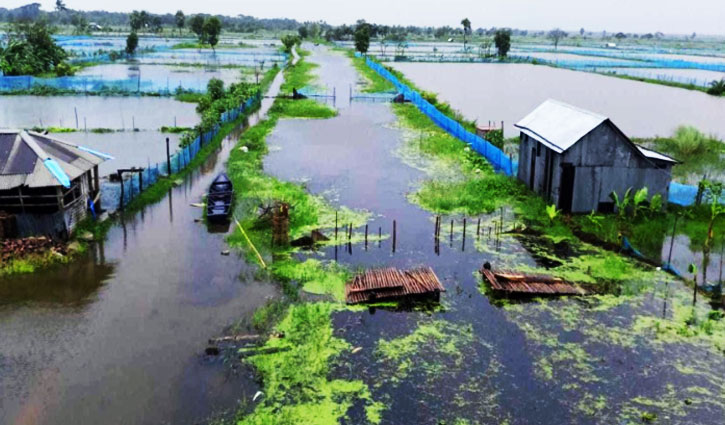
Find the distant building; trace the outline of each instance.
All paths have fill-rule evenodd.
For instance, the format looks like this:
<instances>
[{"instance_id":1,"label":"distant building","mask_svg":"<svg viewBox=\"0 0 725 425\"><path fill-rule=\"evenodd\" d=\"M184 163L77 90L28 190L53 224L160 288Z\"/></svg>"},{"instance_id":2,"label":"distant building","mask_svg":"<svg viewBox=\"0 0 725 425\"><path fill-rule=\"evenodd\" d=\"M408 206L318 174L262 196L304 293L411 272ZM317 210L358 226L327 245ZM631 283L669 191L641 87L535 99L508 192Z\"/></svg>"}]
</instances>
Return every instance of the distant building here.
<instances>
[{"instance_id":1,"label":"distant building","mask_svg":"<svg viewBox=\"0 0 725 425\"><path fill-rule=\"evenodd\" d=\"M104 28L100 25L94 22L92 22L88 24L88 29L92 31L102 31L103 29Z\"/></svg>"},{"instance_id":2,"label":"distant building","mask_svg":"<svg viewBox=\"0 0 725 425\"><path fill-rule=\"evenodd\" d=\"M8 237L22 237L40 235L46 235L58 238L67 238L78 223L87 216L91 202L98 210L100 193L98 165L111 157L92 150L61 141L50 136L38 133L14 130L0 130L0 213L7 218L12 217L14 222L12 227L17 230L17 235L4 235Z\"/></svg>"},{"instance_id":3,"label":"distant building","mask_svg":"<svg viewBox=\"0 0 725 425\"><path fill-rule=\"evenodd\" d=\"M613 122L606 117L553 100L547 100L514 126L521 130L519 159L518 178L539 194L565 212L586 213L591 211L610 212L615 209L609 193L616 192L621 199L628 188L636 190L647 186L650 197L659 194L667 202L672 166L678 162L667 156L634 144Z\"/></svg>"}]
</instances>

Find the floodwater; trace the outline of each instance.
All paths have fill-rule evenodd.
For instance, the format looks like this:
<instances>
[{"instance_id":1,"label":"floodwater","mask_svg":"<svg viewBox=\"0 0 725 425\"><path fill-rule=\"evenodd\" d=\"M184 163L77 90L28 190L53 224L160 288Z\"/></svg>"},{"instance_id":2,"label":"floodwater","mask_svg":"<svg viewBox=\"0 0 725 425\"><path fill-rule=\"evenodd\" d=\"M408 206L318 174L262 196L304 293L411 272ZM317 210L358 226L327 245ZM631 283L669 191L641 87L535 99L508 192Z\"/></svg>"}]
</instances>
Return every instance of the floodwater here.
<instances>
[{"instance_id":1,"label":"floodwater","mask_svg":"<svg viewBox=\"0 0 725 425\"><path fill-rule=\"evenodd\" d=\"M255 309L277 293L276 285L253 279L254 269L236 255L223 256L219 253L226 248L223 234L209 233L203 224L194 222L203 212L189 205L200 201L212 179L225 168L225 159L240 133L234 133L223 142L222 148L164 199L123 220L111 229L106 241L93 245L87 257L68 265L37 274L4 279L0 284L0 424L88 424L111 423L127 424L196 423L219 411L236 408L238 400L251 398L257 388L247 369L235 374L221 359L203 356L207 338L222 334L226 326L239 319L249 318ZM273 95L277 92L282 80L281 73L270 90ZM264 100L264 112L271 104L271 100ZM249 120L251 125L259 119L256 115Z\"/></svg>"},{"instance_id":2,"label":"floodwater","mask_svg":"<svg viewBox=\"0 0 725 425\"><path fill-rule=\"evenodd\" d=\"M497 248L488 237L475 238L474 217L469 217L467 246L460 234L461 217L444 217L440 251L436 251L433 236L434 216L408 202L407 197L427 175L416 167L421 159L409 157L404 140L415 135L396 128L396 117L387 104L338 102L339 116L328 120L281 120L268 139L271 150L264 163L265 171L282 179L304 182L311 192L322 195L332 203L371 211L371 233L391 234L393 219L397 225L397 246L389 238L379 244L343 246L305 255L337 260L352 266L432 266L448 292L442 295L444 310L436 313L376 311L362 312L343 311L333 314L334 334L362 350L357 355L346 354L333 366L332 378L361 379L370 387L373 398L387 405L382 417L385 424L425 424L452 423L461 418L477 423L541 424L563 423L592 424L625 423L642 403L663 398L663 388L700 385L716 394L721 387L698 374L679 375L672 363L686 354L698 365L707 364L702 372L714 377L725 371L725 360L720 356L713 359L703 347L673 346L665 352L642 335L634 335L623 344L614 337L629 332L638 314L671 314L660 295L625 301L616 308L590 311L576 299L526 304L514 309L497 308L480 290L476 270L487 260L496 267L535 263L532 257L514 237L506 237ZM375 352L378 341L409 336L422 324L444 322L445 338L452 338L453 353L426 340L408 362L388 364ZM360 80L344 56L309 46L313 53L310 60L319 64L320 83L341 89ZM666 423L715 423L722 417L724 404L717 402L688 409L686 418L661 414ZM363 423L364 413L361 405L354 405L344 423ZM449 219L456 220L457 232L448 240ZM544 374L548 360L554 364L552 380ZM573 312L573 316L557 317L559 311ZM488 223L497 215L481 217ZM466 344L456 341L471 338ZM669 290L680 287L670 283ZM572 328L571 321L582 324Z\"/></svg>"},{"instance_id":3,"label":"floodwater","mask_svg":"<svg viewBox=\"0 0 725 425\"><path fill-rule=\"evenodd\" d=\"M156 130L163 126L171 126L192 127L200 121L193 103L183 103L170 98L142 97L61 96L57 97L35 96L0 96L0 128L64 127L82 129L98 128Z\"/></svg>"},{"instance_id":4,"label":"floodwater","mask_svg":"<svg viewBox=\"0 0 725 425\"><path fill-rule=\"evenodd\" d=\"M476 119L480 123L504 120L506 137L519 135L513 124L523 118L546 99L553 98L609 117L630 137L668 136L680 125L692 125L704 132L725 138L725 98L717 98L704 93L576 71L525 64L477 64L393 63L392 65L422 89L438 93L441 99L450 102L454 109L459 109L468 119Z\"/></svg>"},{"instance_id":5,"label":"floodwater","mask_svg":"<svg viewBox=\"0 0 725 425\"><path fill-rule=\"evenodd\" d=\"M126 64L111 64L99 65L87 68L76 74L79 77L86 77L98 81L137 80L141 90L149 92L168 91L172 92L178 88L200 92L206 91L208 81L214 78L222 80L226 85L239 81L242 75L240 69L212 67L193 67L158 65L144 65L128 63Z\"/></svg>"},{"instance_id":6,"label":"floodwater","mask_svg":"<svg viewBox=\"0 0 725 425\"><path fill-rule=\"evenodd\" d=\"M719 80L725 78L725 73L721 72L696 69L678 69L656 68L596 68L596 72L608 72L620 74L648 78L669 80L685 83L692 83L697 85L708 86L714 80Z\"/></svg>"},{"instance_id":7,"label":"floodwater","mask_svg":"<svg viewBox=\"0 0 725 425\"><path fill-rule=\"evenodd\" d=\"M107 133L79 132L54 134L53 136L65 141L83 146L110 155L115 158L99 165L100 176L106 176L121 168L144 167L166 160L166 138L169 138L169 150L172 155L178 150L180 134L164 133L157 131L148 130L135 132L130 131Z\"/></svg>"}]
</instances>

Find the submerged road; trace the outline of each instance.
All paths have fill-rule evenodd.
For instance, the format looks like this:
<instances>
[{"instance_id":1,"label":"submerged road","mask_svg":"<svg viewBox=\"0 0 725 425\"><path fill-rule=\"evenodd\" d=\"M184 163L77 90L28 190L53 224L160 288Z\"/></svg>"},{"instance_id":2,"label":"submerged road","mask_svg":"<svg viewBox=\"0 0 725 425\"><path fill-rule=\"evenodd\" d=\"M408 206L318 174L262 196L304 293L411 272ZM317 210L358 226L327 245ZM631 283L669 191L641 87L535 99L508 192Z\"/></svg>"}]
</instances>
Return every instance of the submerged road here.
<instances>
[{"instance_id":1,"label":"submerged road","mask_svg":"<svg viewBox=\"0 0 725 425\"><path fill-rule=\"evenodd\" d=\"M5 279L0 284L0 424L134 424L195 423L219 411L236 407L237 400L250 397L256 390L253 381L234 374L219 360L206 358L203 353L208 338L222 333L225 326L251 315L267 298L276 294L276 285L253 279L254 269L237 256L221 256L226 232L210 233L204 224L194 222L204 211L189 205L200 201L213 178L225 169L226 159L242 131L259 120L272 105L273 99L264 99L261 110L227 137L219 150L162 200L123 220L111 229L106 241L94 244L87 256L72 264L36 274ZM268 93L276 96L284 78L279 72Z\"/></svg>"}]
</instances>

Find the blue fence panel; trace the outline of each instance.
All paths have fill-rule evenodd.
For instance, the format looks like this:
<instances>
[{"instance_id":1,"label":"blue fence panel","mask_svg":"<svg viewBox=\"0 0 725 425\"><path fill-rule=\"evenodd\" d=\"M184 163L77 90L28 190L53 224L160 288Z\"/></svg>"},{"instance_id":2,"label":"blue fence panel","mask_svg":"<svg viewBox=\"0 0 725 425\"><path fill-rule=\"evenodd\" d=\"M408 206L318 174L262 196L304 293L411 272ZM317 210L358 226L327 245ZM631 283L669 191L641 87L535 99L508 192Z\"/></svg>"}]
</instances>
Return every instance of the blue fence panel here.
<instances>
[{"instance_id":1,"label":"blue fence panel","mask_svg":"<svg viewBox=\"0 0 725 425\"><path fill-rule=\"evenodd\" d=\"M418 93L400 82L392 73L379 64L367 59L366 61L367 65L389 81L402 93L405 98L415 105L437 125L450 134L467 144L474 150L486 158L493 166L496 171L502 172L508 175L514 175L514 162L508 157L497 147L479 136L472 133L467 130L458 122L446 116L426 100Z\"/></svg>"}]
</instances>

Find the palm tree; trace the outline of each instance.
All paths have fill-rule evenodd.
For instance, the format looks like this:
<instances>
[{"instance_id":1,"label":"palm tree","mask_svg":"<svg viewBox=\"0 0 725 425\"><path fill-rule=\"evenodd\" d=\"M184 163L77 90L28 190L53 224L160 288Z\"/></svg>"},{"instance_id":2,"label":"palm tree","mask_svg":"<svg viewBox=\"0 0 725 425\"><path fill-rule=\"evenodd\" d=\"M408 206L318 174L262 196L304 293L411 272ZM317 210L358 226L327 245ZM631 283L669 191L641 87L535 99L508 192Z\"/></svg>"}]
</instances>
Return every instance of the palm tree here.
<instances>
[{"instance_id":1,"label":"palm tree","mask_svg":"<svg viewBox=\"0 0 725 425\"><path fill-rule=\"evenodd\" d=\"M707 91L708 94L719 96L725 94L725 79L721 79L720 81L715 80L711 82L710 87Z\"/></svg>"},{"instance_id":2,"label":"palm tree","mask_svg":"<svg viewBox=\"0 0 725 425\"><path fill-rule=\"evenodd\" d=\"M471 23L469 19L468 18L464 18L461 22L461 24L463 27L464 47L464 52L466 49L467 37L466 39L467 34L471 32Z\"/></svg>"}]
</instances>

